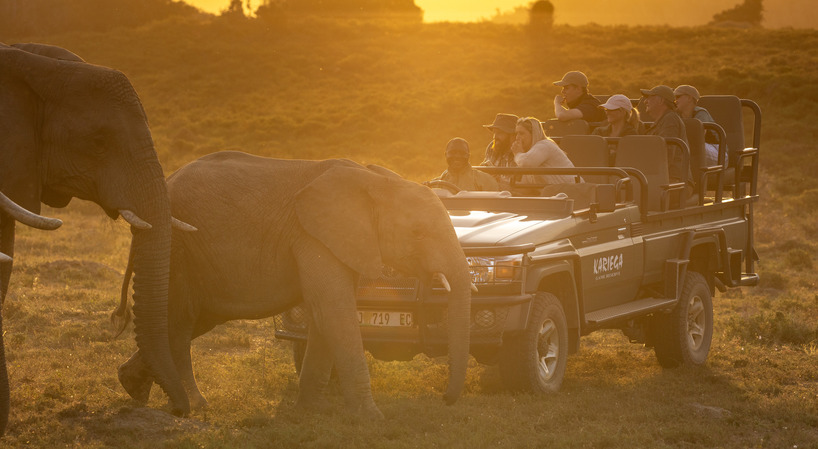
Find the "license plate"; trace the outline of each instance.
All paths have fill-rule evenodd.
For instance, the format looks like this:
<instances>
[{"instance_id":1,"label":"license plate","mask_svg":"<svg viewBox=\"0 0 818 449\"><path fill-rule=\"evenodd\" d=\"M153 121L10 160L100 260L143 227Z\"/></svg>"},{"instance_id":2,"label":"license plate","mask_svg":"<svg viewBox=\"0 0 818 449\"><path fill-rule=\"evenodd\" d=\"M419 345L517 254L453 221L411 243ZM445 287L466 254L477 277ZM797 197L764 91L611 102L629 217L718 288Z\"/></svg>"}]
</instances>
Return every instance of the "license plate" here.
<instances>
[{"instance_id":1,"label":"license plate","mask_svg":"<svg viewBox=\"0 0 818 449\"><path fill-rule=\"evenodd\" d=\"M391 327L411 327L413 324L413 318L412 313L408 312L366 311L359 311L358 314L359 325L364 326Z\"/></svg>"}]
</instances>

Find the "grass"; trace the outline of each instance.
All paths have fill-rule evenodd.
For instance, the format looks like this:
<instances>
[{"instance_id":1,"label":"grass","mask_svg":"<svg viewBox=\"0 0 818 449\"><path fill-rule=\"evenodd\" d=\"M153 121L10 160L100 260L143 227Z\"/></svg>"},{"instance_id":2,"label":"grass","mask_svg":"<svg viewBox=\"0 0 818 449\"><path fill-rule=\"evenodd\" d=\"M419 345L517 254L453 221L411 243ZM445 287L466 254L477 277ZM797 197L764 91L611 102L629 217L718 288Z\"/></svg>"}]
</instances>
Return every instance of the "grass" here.
<instances>
[{"instance_id":1,"label":"grass","mask_svg":"<svg viewBox=\"0 0 818 449\"><path fill-rule=\"evenodd\" d=\"M341 396L332 393L326 412L304 414L293 409L298 387L288 342L274 340L272 320L229 322L193 342L193 361L201 388L211 407L184 420L168 416L164 396L154 391L148 409L136 406L117 383L116 369L135 349L132 332L115 339L107 318L117 302L129 243L129 229L121 222L111 223L94 204L75 200L66 210L45 209L66 222L58 231L46 233L19 227L11 292L3 311L12 390L12 412L3 447L251 448L274 447L564 447L569 448L818 447L818 299L813 271L816 248L811 238L818 229L813 174L818 166L812 153L818 130L811 123L818 110L818 32L806 30L731 30L700 28L559 26L551 37L535 43L518 27L487 24L394 25L359 22L305 21L274 30L254 21L167 21L132 30L41 36L3 36L4 42L37 41L65 46L93 63L118 68L128 75L145 104L161 161L168 173L202 155L229 147L267 156L314 159L339 157L384 165L415 181L429 179L444 170L443 147L452 136L462 136L472 144L472 163L478 163L490 135L482 128L498 111L551 118L555 81L567 70L581 69L590 76L592 93L621 93L636 97L639 88L690 83L705 93L734 94L757 101L764 112L760 203L755 207L761 286L716 295L714 340L708 363L701 370L661 370L651 351L631 344L617 331L602 331L583 338L581 352L570 358L562 392L547 398L507 394L494 367L471 365L464 397L452 408L440 400L448 378L445 360L419 356L410 362L369 361L375 399L387 418L383 423L360 422L344 413Z\"/></svg>"}]
</instances>

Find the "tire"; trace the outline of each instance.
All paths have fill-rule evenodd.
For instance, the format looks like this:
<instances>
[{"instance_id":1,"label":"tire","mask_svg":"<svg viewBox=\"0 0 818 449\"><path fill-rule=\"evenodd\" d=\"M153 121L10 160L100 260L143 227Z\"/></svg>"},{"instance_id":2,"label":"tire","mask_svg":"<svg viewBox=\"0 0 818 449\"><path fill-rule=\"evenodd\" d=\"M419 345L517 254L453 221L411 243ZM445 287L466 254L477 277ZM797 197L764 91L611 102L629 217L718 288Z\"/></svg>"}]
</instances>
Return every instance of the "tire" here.
<instances>
[{"instance_id":1,"label":"tire","mask_svg":"<svg viewBox=\"0 0 818 449\"><path fill-rule=\"evenodd\" d=\"M500 375L506 388L512 391L546 394L558 391L562 383L567 362L568 346L568 326L562 306L557 297L552 294L540 292L536 294L532 304L531 315L528 326L522 335L504 339L503 347L499 360Z\"/></svg>"},{"instance_id":2,"label":"tire","mask_svg":"<svg viewBox=\"0 0 818 449\"><path fill-rule=\"evenodd\" d=\"M654 337L654 350L661 367L672 368L682 365L687 366L702 366L706 361L711 344L713 328L713 314L711 290L704 276L700 272L689 271L686 276L681 296L678 303L670 313L654 317L652 324Z\"/></svg>"}]
</instances>

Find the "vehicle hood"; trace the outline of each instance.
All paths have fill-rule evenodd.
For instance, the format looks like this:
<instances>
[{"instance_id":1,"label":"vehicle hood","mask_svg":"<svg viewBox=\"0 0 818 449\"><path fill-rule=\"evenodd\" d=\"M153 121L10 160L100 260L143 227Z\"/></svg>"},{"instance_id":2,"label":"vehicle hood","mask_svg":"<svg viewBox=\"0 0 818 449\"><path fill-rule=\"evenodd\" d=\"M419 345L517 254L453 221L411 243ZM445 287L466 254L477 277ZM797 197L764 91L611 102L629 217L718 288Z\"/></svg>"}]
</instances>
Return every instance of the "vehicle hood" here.
<instances>
[{"instance_id":1,"label":"vehicle hood","mask_svg":"<svg viewBox=\"0 0 818 449\"><path fill-rule=\"evenodd\" d=\"M574 222L573 217L553 218L544 218L533 215L504 212L464 211L450 211L450 218L462 247L480 247L513 245L536 242L546 242L560 237Z\"/></svg>"}]
</instances>

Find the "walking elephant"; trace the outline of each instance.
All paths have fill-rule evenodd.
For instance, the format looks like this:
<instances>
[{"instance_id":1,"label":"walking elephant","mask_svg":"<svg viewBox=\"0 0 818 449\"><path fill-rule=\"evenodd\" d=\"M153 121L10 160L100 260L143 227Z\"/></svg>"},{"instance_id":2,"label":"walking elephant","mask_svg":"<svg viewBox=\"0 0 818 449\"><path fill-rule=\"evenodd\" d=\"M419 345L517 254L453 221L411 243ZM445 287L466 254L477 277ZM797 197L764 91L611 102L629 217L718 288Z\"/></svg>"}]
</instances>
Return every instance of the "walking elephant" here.
<instances>
[{"instance_id":1,"label":"walking elephant","mask_svg":"<svg viewBox=\"0 0 818 449\"><path fill-rule=\"evenodd\" d=\"M189 402L170 355L167 332L167 293L172 219L164 174L157 157L144 110L135 91L126 76L119 71L87 63L69 51L56 47L37 44L23 44L19 47L0 45L0 190L14 202L29 211L39 213L42 203L55 207L65 207L73 197L96 202L112 220L121 215L132 224L135 282L135 323L137 344L144 354L147 364L169 397L175 414L186 414L189 410ZM15 221L4 214L0 219L0 252L13 257ZM1 302L5 298L11 275L11 263L3 263L0 267ZM0 386L0 409L4 410L3 423L8 417L8 382Z\"/></svg>"},{"instance_id":2,"label":"walking elephant","mask_svg":"<svg viewBox=\"0 0 818 449\"><path fill-rule=\"evenodd\" d=\"M354 291L357 274L378 277L386 266L426 279L437 278L450 288L448 311L450 377L445 399L453 404L464 386L469 350L470 303L472 286L468 265L444 206L429 188L406 180L381 167L370 169L347 160L306 161L269 159L238 152L213 153L186 165L167 179L174 215L200 229L195 233L173 233L169 306L169 330L173 355L193 407L207 404L195 383L190 358L190 341L226 320L257 319L280 313L303 301L309 311L309 334L299 382L298 406L309 408L323 403L321 397L334 365L345 401L353 412L369 417L383 417L372 398L369 376L358 321ZM146 401L152 384L144 369L139 350L120 370L120 381L135 399ZM129 318L127 296L128 275L126 270L122 302L111 318L124 327Z\"/></svg>"}]
</instances>

